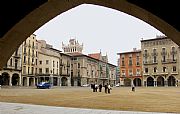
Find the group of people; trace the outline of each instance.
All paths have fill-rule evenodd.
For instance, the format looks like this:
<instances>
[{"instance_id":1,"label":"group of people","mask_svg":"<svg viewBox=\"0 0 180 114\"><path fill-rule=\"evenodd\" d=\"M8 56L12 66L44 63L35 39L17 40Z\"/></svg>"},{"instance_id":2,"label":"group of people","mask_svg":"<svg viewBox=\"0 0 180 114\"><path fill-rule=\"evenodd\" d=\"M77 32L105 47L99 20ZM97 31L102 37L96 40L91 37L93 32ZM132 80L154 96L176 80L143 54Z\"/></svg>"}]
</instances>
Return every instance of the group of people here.
<instances>
[{"instance_id":1,"label":"group of people","mask_svg":"<svg viewBox=\"0 0 180 114\"><path fill-rule=\"evenodd\" d=\"M93 89L93 92L97 92L99 88L99 92L102 92L102 87L106 88L105 89L105 93L107 94L108 92L110 94L111 89L112 89L110 85L110 84L107 83L107 84L103 86L102 84L96 85L98 84L91 84L91 89Z\"/></svg>"}]
</instances>

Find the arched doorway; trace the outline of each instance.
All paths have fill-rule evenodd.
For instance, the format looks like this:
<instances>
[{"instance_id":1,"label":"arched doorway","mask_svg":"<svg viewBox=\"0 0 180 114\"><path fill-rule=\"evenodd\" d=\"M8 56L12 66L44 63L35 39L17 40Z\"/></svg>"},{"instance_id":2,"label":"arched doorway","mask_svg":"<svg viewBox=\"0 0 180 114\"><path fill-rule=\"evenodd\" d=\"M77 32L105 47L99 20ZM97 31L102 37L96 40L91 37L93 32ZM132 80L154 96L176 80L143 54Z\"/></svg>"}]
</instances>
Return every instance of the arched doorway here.
<instances>
[{"instance_id":1,"label":"arched doorway","mask_svg":"<svg viewBox=\"0 0 180 114\"><path fill-rule=\"evenodd\" d=\"M133 81L134 86L141 86L141 79L139 78L135 78Z\"/></svg>"},{"instance_id":2,"label":"arched doorway","mask_svg":"<svg viewBox=\"0 0 180 114\"><path fill-rule=\"evenodd\" d=\"M27 78L25 77L23 77L23 86L27 86Z\"/></svg>"},{"instance_id":3,"label":"arched doorway","mask_svg":"<svg viewBox=\"0 0 180 114\"><path fill-rule=\"evenodd\" d=\"M61 86L68 86L67 78L66 77L62 77L61 80Z\"/></svg>"},{"instance_id":4,"label":"arched doorway","mask_svg":"<svg viewBox=\"0 0 180 114\"><path fill-rule=\"evenodd\" d=\"M34 86L34 78L29 78L29 86Z\"/></svg>"},{"instance_id":5,"label":"arched doorway","mask_svg":"<svg viewBox=\"0 0 180 114\"><path fill-rule=\"evenodd\" d=\"M124 86L131 86L131 79L127 78L125 78L124 81Z\"/></svg>"},{"instance_id":6,"label":"arched doorway","mask_svg":"<svg viewBox=\"0 0 180 114\"><path fill-rule=\"evenodd\" d=\"M176 82L176 78L175 80L174 76L169 76L168 81L168 86L175 86Z\"/></svg>"},{"instance_id":7,"label":"arched doorway","mask_svg":"<svg viewBox=\"0 0 180 114\"><path fill-rule=\"evenodd\" d=\"M0 76L0 81L1 85L9 85L9 82L10 78L9 74L5 72L4 74L3 72L1 78Z\"/></svg>"},{"instance_id":8,"label":"arched doorway","mask_svg":"<svg viewBox=\"0 0 180 114\"><path fill-rule=\"evenodd\" d=\"M148 77L147 80L147 86L154 86L154 79L152 77Z\"/></svg>"},{"instance_id":9,"label":"arched doorway","mask_svg":"<svg viewBox=\"0 0 180 114\"><path fill-rule=\"evenodd\" d=\"M58 78L57 77L53 77L53 85L56 86L57 86L58 82Z\"/></svg>"},{"instance_id":10,"label":"arched doorway","mask_svg":"<svg viewBox=\"0 0 180 114\"><path fill-rule=\"evenodd\" d=\"M17 74L13 74L12 79L12 85L15 86L19 85L19 75Z\"/></svg>"},{"instance_id":11,"label":"arched doorway","mask_svg":"<svg viewBox=\"0 0 180 114\"><path fill-rule=\"evenodd\" d=\"M157 86L164 86L164 78L161 76L160 75L157 79Z\"/></svg>"}]
</instances>

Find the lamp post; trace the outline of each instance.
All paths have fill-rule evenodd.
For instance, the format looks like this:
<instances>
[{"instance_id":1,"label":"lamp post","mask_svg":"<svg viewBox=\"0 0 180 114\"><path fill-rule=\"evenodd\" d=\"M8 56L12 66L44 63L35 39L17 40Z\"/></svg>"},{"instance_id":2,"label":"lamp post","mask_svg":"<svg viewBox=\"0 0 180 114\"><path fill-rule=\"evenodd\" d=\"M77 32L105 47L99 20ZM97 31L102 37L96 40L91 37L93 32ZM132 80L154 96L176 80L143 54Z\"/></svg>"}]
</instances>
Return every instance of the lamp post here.
<instances>
[{"instance_id":1,"label":"lamp post","mask_svg":"<svg viewBox=\"0 0 180 114\"><path fill-rule=\"evenodd\" d=\"M50 78L51 82L50 80L51 86L52 88L53 84L53 78L52 69L51 71Z\"/></svg>"}]
</instances>

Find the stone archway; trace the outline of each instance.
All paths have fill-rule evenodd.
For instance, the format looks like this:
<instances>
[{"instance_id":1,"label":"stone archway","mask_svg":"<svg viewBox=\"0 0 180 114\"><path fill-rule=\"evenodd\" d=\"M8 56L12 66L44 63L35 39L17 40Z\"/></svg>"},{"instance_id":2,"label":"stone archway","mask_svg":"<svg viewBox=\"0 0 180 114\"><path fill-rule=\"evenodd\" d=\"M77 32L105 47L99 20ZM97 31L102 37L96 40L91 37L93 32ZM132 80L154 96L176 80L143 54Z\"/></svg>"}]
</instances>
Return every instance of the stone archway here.
<instances>
[{"instance_id":1,"label":"stone archway","mask_svg":"<svg viewBox=\"0 0 180 114\"><path fill-rule=\"evenodd\" d=\"M66 77L62 77L61 80L61 86L68 86L68 79Z\"/></svg>"},{"instance_id":2,"label":"stone archway","mask_svg":"<svg viewBox=\"0 0 180 114\"><path fill-rule=\"evenodd\" d=\"M147 80L147 86L154 86L154 79L152 77L148 77Z\"/></svg>"},{"instance_id":3,"label":"stone archway","mask_svg":"<svg viewBox=\"0 0 180 114\"><path fill-rule=\"evenodd\" d=\"M164 86L164 78L161 76L160 75L157 79L157 86Z\"/></svg>"},{"instance_id":4,"label":"stone archway","mask_svg":"<svg viewBox=\"0 0 180 114\"><path fill-rule=\"evenodd\" d=\"M142 83L140 78L135 78L133 81L134 86L141 86Z\"/></svg>"},{"instance_id":5,"label":"stone archway","mask_svg":"<svg viewBox=\"0 0 180 114\"><path fill-rule=\"evenodd\" d=\"M167 80L168 80L168 86L175 86L176 84L176 80L174 76L169 76Z\"/></svg>"},{"instance_id":6,"label":"stone archway","mask_svg":"<svg viewBox=\"0 0 180 114\"><path fill-rule=\"evenodd\" d=\"M9 83L10 77L8 73L5 72L1 74L3 75L0 77L0 82L1 84L0 85L9 85Z\"/></svg>"},{"instance_id":7,"label":"stone archway","mask_svg":"<svg viewBox=\"0 0 180 114\"><path fill-rule=\"evenodd\" d=\"M34 86L34 78L30 77L32 78L29 78L29 86Z\"/></svg>"},{"instance_id":8,"label":"stone archway","mask_svg":"<svg viewBox=\"0 0 180 114\"><path fill-rule=\"evenodd\" d=\"M20 79L19 74L13 74L12 77L12 86L16 86L20 84L19 83Z\"/></svg>"},{"instance_id":9,"label":"stone archway","mask_svg":"<svg viewBox=\"0 0 180 114\"><path fill-rule=\"evenodd\" d=\"M75 0L71 1L67 0L48 0L48 1L44 3L38 7L34 8L32 8L32 11L24 16L24 18L18 20L16 24L3 35L2 40L0 40L0 52L4 54L0 56L0 68L4 65L12 54L21 43L35 31L50 20L57 16L58 15L63 13L68 10L83 4L90 4L102 6L114 9L128 14L138 18L151 25L159 30L179 45L180 43L180 38L179 40L180 35L179 31L171 25L166 22L154 14L150 12L149 12L141 7L131 3L126 0ZM12 46L6 46L7 44Z\"/></svg>"},{"instance_id":10,"label":"stone archway","mask_svg":"<svg viewBox=\"0 0 180 114\"><path fill-rule=\"evenodd\" d=\"M127 78L125 78L124 81L124 86L131 86L131 79Z\"/></svg>"}]
</instances>

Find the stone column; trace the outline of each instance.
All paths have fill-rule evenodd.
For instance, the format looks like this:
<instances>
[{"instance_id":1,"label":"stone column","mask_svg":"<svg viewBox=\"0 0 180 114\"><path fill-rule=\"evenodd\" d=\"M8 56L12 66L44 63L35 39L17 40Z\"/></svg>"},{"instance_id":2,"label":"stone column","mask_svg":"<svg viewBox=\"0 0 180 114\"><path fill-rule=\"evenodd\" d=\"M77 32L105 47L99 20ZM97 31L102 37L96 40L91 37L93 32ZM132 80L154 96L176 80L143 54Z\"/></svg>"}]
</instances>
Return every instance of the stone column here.
<instances>
[{"instance_id":1,"label":"stone column","mask_svg":"<svg viewBox=\"0 0 180 114\"><path fill-rule=\"evenodd\" d=\"M154 83L154 87L157 87L157 81L155 79Z\"/></svg>"},{"instance_id":2,"label":"stone column","mask_svg":"<svg viewBox=\"0 0 180 114\"><path fill-rule=\"evenodd\" d=\"M166 78L164 82L165 87L168 87L168 82Z\"/></svg>"},{"instance_id":3,"label":"stone column","mask_svg":"<svg viewBox=\"0 0 180 114\"><path fill-rule=\"evenodd\" d=\"M9 86L12 86L12 75L10 75L9 78Z\"/></svg>"},{"instance_id":4,"label":"stone column","mask_svg":"<svg viewBox=\"0 0 180 114\"><path fill-rule=\"evenodd\" d=\"M67 79L68 83L68 87L72 86L71 85L71 78L69 77L67 77L68 81Z\"/></svg>"},{"instance_id":5,"label":"stone column","mask_svg":"<svg viewBox=\"0 0 180 114\"><path fill-rule=\"evenodd\" d=\"M34 82L33 86L37 85L36 84L35 77L33 79L33 84Z\"/></svg>"},{"instance_id":6,"label":"stone column","mask_svg":"<svg viewBox=\"0 0 180 114\"><path fill-rule=\"evenodd\" d=\"M19 77L19 86L22 86L22 74L20 72Z\"/></svg>"},{"instance_id":7,"label":"stone column","mask_svg":"<svg viewBox=\"0 0 180 114\"><path fill-rule=\"evenodd\" d=\"M27 86L29 86L29 77L27 77Z\"/></svg>"},{"instance_id":8,"label":"stone column","mask_svg":"<svg viewBox=\"0 0 180 114\"><path fill-rule=\"evenodd\" d=\"M56 85L61 86L60 80L62 79L59 77L58 78L58 84Z\"/></svg>"}]
</instances>

